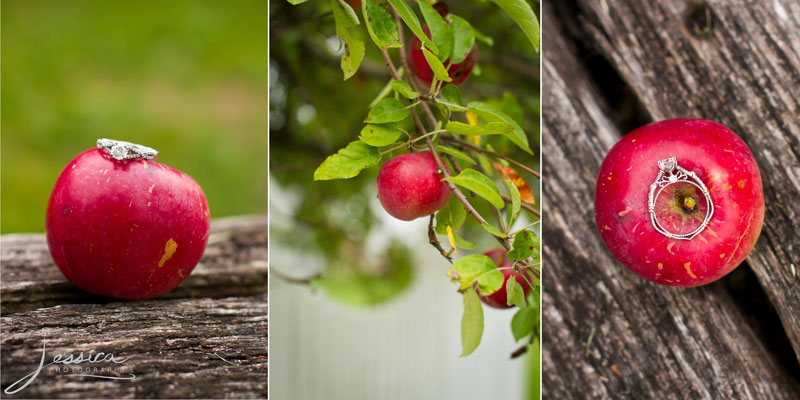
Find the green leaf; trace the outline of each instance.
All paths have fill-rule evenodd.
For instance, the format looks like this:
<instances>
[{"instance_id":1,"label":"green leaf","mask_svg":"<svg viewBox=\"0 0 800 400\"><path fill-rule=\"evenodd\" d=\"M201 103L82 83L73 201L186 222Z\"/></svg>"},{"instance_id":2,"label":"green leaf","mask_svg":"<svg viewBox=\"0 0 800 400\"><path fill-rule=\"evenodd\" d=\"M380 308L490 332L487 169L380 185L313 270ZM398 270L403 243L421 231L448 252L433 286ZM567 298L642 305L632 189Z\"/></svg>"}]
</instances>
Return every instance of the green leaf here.
<instances>
[{"instance_id":1,"label":"green leaf","mask_svg":"<svg viewBox=\"0 0 800 400\"><path fill-rule=\"evenodd\" d=\"M287 0L290 4L295 5L303 3L307 1L308 0Z\"/></svg>"},{"instance_id":2,"label":"green leaf","mask_svg":"<svg viewBox=\"0 0 800 400\"><path fill-rule=\"evenodd\" d=\"M523 309L526 305L524 291L521 285L516 281L516 275L512 275L506 282L507 305L510 306L515 305Z\"/></svg>"},{"instance_id":3,"label":"green leaf","mask_svg":"<svg viewBox=\"0 0 800 400\"><path fill-rule=\"evenodd\" d=\"M475 248L475 244L464 239L455 231L453 231L453 236L457 247L469 250Z\"/></svg>"},{"instance_id":4,"label":"green leaf","mask_svg":"<svg viewBox=\"0 0 800 400\"><path fill-rule=\"evenodd\" d=\"M478 153L477 156L479 163L484 171L487 171L487 174L490 176L495 173L492 163L486 155Z\"/></svg>"},{"instance_id":5,"label":"green leaf","mask_svg":"<svg viewBox=\"0 0 800 400\"><path fill-rule=\"evenodd\" d=\"M452 182L457 185L465 188L471 191L490 202L494 206L499 209L503 208L504 204L503 200L499 193L498 189L490 179L476 170L467 168L463 170L460 174L443 179L443 180Z\"/></svg>"},{"instance_id":6,"label":"green leaf","mask_svg":"<svg viewBox=\"0 0 800 400\"><path fill-rule=\"evenodd\" d=\"M448 272L449 275L455 278L460 284L459 290L464 290L472 286L478 276L488 271L496 270L495 265L493 260L487 256L483 255L469 255L456 260Z\"/></svg>"},{"instance_id":7,"label":"green leaf","mask_svg":"<svg viewBox=\"0 0 800 400\"><path fill-rule=\"evenodd\" d=\"M508 220L507 225L509 230L518 217L521 210L521 197L518 189L515 184L509 180L505 180L508 188L509 196L512 201L512 208L508 214Z\"/></svg>"},{"instance_id":8,"label":"green leaf","mask_svg":"<svg viewBox=\"0 0 800 400\"><path fill-rule=\"evenodd\" d=\"M402 101L391 97L382 99L370 110L367 117L363 122L368 123L381 123L398 122L408 117L411 112L410 108L404 105Z\"/></svg>"},{"instance_id":9,"label":"green leaf","mask_svg":"<svg viewBox=\"0 0 800 400\"><path fill-rule=\"evenodd\" d=\"M442 153L448 154L458 159L466 162L475 166L476 162L466 154L456 149L439 145L435 145L437 150Z\"/></svg>"},{"instance_id":10,"label":"green leaf","mask_svg":"<svg viewBox=\"0 0 800 400\"><path fill-rule=\"evenodd\" d=\"M423 46L422 48L423 54L427 62L431 68L434 74L434 78L441 81L450 82L452 81L447 71L441 61L431 52Z\"/></svg>"},{"instance_id":11,"label":"green leaf","mask_svg":"<svg viewBox=\"0 0 800 400\"><path fill-rule=\"evenodd\" d=\"M475 113L487 122L504 122L513 126L514 130L504 135L508 138L508 139L527 152L531 154L533 153L528 144L528 138L518 123L512 118L497 108L487 103L481 102L471 102L468 106L470 111Z\"/></svg>"},{"instance_id":12,"label":"green leaf","mask_svg":"<svg viewBox=\"0 0 800 400\"><path fill-rule=\"evenodd\" d=\"M372 0L362 0L362 8L365 24L374 43L381 49L397 48L402 46L399 40L399 33L398 26L392 15L388 12L386 4L379 4Z\"/></svg>"},{"instance_id":13,"label":"green leaf","mask_svg":"<svg viewBox=\"0 0 800 400\"><path fill-rule=\"evenodd\" d=\"M389 123L385 124L368 124L361 131L359 139L368 145L377 147L390 145L396 142L403 133L394 123Z\"/></svg>"},{"instance_id":14,"label":"green leaf","mask_svg":"<svg viewBox=\"0 0 800 400\"><path fill-rule=\"evenodd\" d=\"M539 52L540 40L539 23L529 3L524 0L491 0L501 8L518 24L530 41L536 51Z\"/></svg>"},{"instance_id":15,"label":"green leaf","mask_svg":"<svg viewBox=\"0 0 800 400\"><path fill-rule=\"evenodd\" d=\"M475 33L473 27L464 19L455 15L451 14L449 18L451 22L450 27L453 33L454 41L453 55L450 60L453 65L463 62L472 50L475 42Z\"/></svg>"},{"instance_id":16,"label":"green leaf","mask_svg":"<svg viewBox=\"0 0 800 400\"><path fill-rule=\"evenodd\" d=\"M501 134L506 135L514 130L513 126L504 122L493 122L483 125L471 125L456 121L449 121L446 126L445 129L449 132L462 135L482 135Z\"/></svg>"},{"instance_id":17,"label":"green leaf","mask_svg":"<svg viewBox=\"0 0 800 400\"><path fill-rule=\"evenodd\" d=\"M452 84L447 84L442 87L440 91L439 96L442 100L450 104L463 107L461 95L459 90L457 86Z\"/></svg>"},{"instance_id":18,"label":"green leaf","mask_svg":"<svg viewBox=\"0 0 800 400\"><path fill-rule=\"evenodd\" d=\"M436 226L435 230L438 235L446 235L446 226L450 225L453 230L460 228L464 224L466 217L466 211L463 205L457 197L451 196L447 203L436 213Z\"/></svg>"},{"instance_id":19,"label":"green leaf","mask_svg":"<svg viewBox=\"0 0 800 400\"><path fill-rule=\"evenodd\" d=\"M406 3L404 0L389 0L389 2L409 28L419 39L423 43L430 49L432 53L437 54L439 52L438 48L428 37L423 31L416 15L410 7Z\"/></svg>"},{"instance_id":20,"label":"green leaf","mask_svg":"<svg viewBox=\"0 0 800 400\"><path fill-rule=\"evenodd\" d=\"M471 354L477 348L480 343L484 326L482 303L474 289L470 289L463 294L464 311L461 322L462 357Z\"/></svg>"},{"instance_id":21,"label":"green leaf","mask_svg":"<svg viewBox=\"0 0 800 400\"><path fill-rule=\"evenodd\" d=\"M480 225L487 231L487 232L493 235L501 238L505 238L506 234L502 232L498 229L490 224L486 222L485 222Z\"/></svg>"},{"instance_id":22,"label":"green leaf","mask_svg":"<svg viewBox=\"0 0 800 400\"><path fill-rule=\"evenodd\" d=\"M475 38L476 40L484 43L490 47L494 45L494 39L484 34L477 29L473 27L474 35L475 33Z\"/></svg>"},{"instance_id":23,"label":"green leaf","mask_svg":"<svg viewBox=\"0 0 800 400\"><path fill-rule=\"evenodd\" d=\"M419 92L413 90L407 82L403 80L395 80L391 82L391 89L398 93L404 97L411 100L418 98L420 94Z\"/></svg>"},{"instance_id":24,"label":"green leaf","mask_svg":"<svg viewBox=\"0 0 800 400\"><path fill-rule=\"evenodd\" d=\"M452 54L454 43L454 37L450 27L436 10L429 4L421 0L418 4L423 17L431 33L433 41L438 47L438 58L444 63Z\"/></svg>"},{"instance_id":25,"label":"green leaf","mask_svg":"<svg viewBox=\"0 0 800 400\"><path fill-rule=\"evenodd\" d=\"M500 270L495 269L485 272L481 274L476 277L476 281L478 282L480 294L486 296L490 295L496 292L502 288L504 281L504 276Z\"/></svg>"},{"instance_id":26,"label":"green leaf","mask_svg":"<svg viewBox=\"0 0 800 400\"><path fill-rule=\"evenodd\" d=\"M520 261L539 253L539 247L540 241L536 234L528 230L523 230L515 235L512 248L508 253L509 260L516 261Z\"/></svg>"},{"instance_id":27,"label":"green leaf","mask_svg":"<svg viewBox=\"0 0 800 400\"><path fill-rule=\"evenodd\" d=\"M347 179L358 175L361 170L377 164L380 160L380 156L377 149L369 146L365 143L360 141L355 141L348 144L346 148L342 149L336 154L330 156L318 167L314 173L314 180Z\"/></svg>"},{"instance_id":28,"label":"green leaf","mask_svg":"<svg viewBox=\"0 0 800 400\"><path fill-rule=\"evenodd\" d=\"M538 307L532 304L527 307L520 309L513 317L511 323L511 329L515 340L517 341L528 336L533 333L534 328L538 314Z\"/></svg>"},{"instance_id":29,"label":"green leaf","mask_svg":"<svg viewBox=\"0 0 800 400\"><path fill-rule=\"evenodd\" d=\"M352 36L353 32L359 23L356 15L352 8L341 0L331 0L337 35L344 43L344 53L342 56L340 65L344 75L344 80L347 80L355 74L364 56L365 50L364 42Z\"/></svg>"}]
</instances>

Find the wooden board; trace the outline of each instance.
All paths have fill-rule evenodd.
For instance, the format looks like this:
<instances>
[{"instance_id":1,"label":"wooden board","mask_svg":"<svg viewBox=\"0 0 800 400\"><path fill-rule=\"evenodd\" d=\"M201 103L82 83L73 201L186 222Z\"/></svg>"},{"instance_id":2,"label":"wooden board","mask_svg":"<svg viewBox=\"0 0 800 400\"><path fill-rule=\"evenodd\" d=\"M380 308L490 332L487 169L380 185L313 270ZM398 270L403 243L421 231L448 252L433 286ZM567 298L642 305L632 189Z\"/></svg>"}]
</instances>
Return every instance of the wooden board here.
<instances>
[{"instance_id":1,"label":"wooden board","mask_svg":"<svg viewBox=\"0 0 800 400\"><path fill-rule=\"evenodd\" d=\"M711 119L729 127L743 138L757 159L764 183L766 214L762 235L748 261L779 314L796 354L800 358L800 278L797 273L800 263L800 109L800 4L795 0L744 1L718 0L705 2L705 6L685 1L623 1L579 1L580 12L575 21L584 21L587 37L612 64L635 95L650 121L687 116ZM706 19L712 21L706 29Z\"/></svg>"},{"instance_id":2,"label":"wooden board","mask_svg":"<svg viewBox=\"0 0 800 400\"><path fill-rule=\"evenodd\" d=\"M2 393L3 398L267 398L267 222L265 216L228 218L212 221L211 235L204 257L191 275L175 290L155 300L126 302L89 295L73 287L60 274L50 258L43 235L6 235L2 237L2 316L0 320L2 359L2 389L6 390L15 382L37 369L45 346L45 366L59 354L89 357L99 352L113 353L116 359L127 359L121 364L88 362L67 366L60 363L45 367L30 385L16 394ZM120 367L98 374L119 377L135 376L134 380L127 380L65 375L84 372L72 368Z\"/></svg>"},{"instance_id":3,"label":"wooden board","mask_svg":"<svg viewBox=\"0 0 800 400\"><path fill-rule=\"evenodd\" d=\"M613 259L597 233L593 215L593 200L597 171L608 150L623 134L620 114L609 105L609 94L604 92L585 63L590 54L578 53L577 40L588 41L590 50L594 42L609 34L615 42L605 50L614 52L629 42L638 44L636 33L619 31L601 33L590 24L583 8L572 8L565 2L544 2L543 23L543 219L544 255L543 284L543 398L564 399L734 399L800 399L800 386L797 379L768 347L726 285L721 282L695 289L682 289L659 286L637 277ZM626 24L638 24L646 10L663 2L636 2L627 9L636 12L609 23L619 29ZM611 1L588 2L581 7L600 11L615 8ZM651 113L642 119L655 119L678 115ZM756 251L768 251L761 245ZM643 56L649 52L637 49Z\"/></svg>"}]
</instances>

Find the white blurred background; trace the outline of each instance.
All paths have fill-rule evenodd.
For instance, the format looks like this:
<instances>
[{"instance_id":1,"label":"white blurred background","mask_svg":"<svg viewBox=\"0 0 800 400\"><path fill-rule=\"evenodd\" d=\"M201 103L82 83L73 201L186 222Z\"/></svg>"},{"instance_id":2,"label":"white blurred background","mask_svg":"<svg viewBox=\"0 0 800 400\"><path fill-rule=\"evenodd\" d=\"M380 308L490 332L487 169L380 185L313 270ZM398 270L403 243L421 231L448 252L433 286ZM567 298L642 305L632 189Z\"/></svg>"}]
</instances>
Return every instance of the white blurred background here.
<instances>
[{"instance_id":1,"label":"white blurred background","mask_svg":"<svg viewBox=\"0 0 800 400\"><path fill-rule=\"evenodd\" d=\"M427 242L427 219L405 222L396 220L383 213L378 214L385 215L380 226L374 228L368 240L371 248L379 248L395 236L412 249L415 259L414 280L409 289L387 303L369 308L347 305L307 286L290 283L275 276L270 276L270 399L316 400L471 399L522 399L527 397L528 357L509 359L509 354L520 346L512 338L510 322L515 310L500 310L484 307L484 330L481 344L472 355L461 358L460 322L463 309L461 296L445 274L450 264ZM322 269L324 260L279 245L271 240L270 268L295 277L309 276ZM278 187L273 179L270 188L270 223L272 229L291 223L286 216L291 210L280 208L294 203L293 194Z\"/></svg>"}]
</instances>

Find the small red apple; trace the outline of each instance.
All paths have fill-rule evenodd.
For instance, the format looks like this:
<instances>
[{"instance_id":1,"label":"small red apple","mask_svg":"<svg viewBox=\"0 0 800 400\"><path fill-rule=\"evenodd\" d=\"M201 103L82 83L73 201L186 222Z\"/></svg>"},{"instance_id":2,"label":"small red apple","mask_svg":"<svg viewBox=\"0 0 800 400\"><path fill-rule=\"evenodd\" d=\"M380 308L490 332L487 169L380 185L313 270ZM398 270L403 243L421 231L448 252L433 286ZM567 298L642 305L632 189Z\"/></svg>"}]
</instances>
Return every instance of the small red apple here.
<instances>
[{"instance_id":1,"label":"small red apple","mask_svg":"<svg viewBox=\"0 0 800 400\"><path fill-rule=\"evenodd\" d=\"M761 231L765 210L761 177L755 159L746 145L734 132L719 124L701 119L675 119L645 125L624 136L610 151L601 166L597 182L595 198L595 218L602 238L613 255L630 270L647 279L665 285L689 287L703 285L717 280L730 272L743 261L755 244ZM654 228L648 204L650 188L661 170L658 161L675 157L678 166L694 174L707 188L713 207L708 225L689 241L667 236ZM665 183L662 193L657 196L653 211L658 221L668 233L687 234L700 229L710 207L701 188L688 182Z\"/></svg>"},{"instance_id":2,"label":"small red apple","mask_svg":"<svg viewBox=\"0 0 800 400\"><path fill-rule=\"evenodd\" d=\"M377 179L377 187L378 197L385 210L391 215L398 219L408 221L434 213L442 207L448 200L451 193L446 183L442 181L442 175L437 173L438 167L431 152L426 152L402 154L387 161L380 169Z\"/></svg>"},{"instance_id":3,"label":"small red apple","mask_svg":"<svg viewBox=\"0 0 800 400\"><path fill-rule=\"evenodd\" d=\"M514 275L517 281L522 286L525 297L531 291L531 287L526 279L522 275L523 272L517 273L513 270L513 263L508 259L506 250L502 249L494 249L483 254L489 257L494 261L496 268L506 267L501 271L504 277L504 281L502 287L496 292L487 296L481 296L481 300L486 304L492 307L504 309L512 307L507 304L507 299L506 284L509 278ZM532 278L527 277L532 283Z\"/></svg>"},{"instance_id":4,"label":"small red apple","mask_svg":"<svg viewBox=\"0 0 800 400\"><path fill-rule=\"evenodd\" d=\"M46 217L46 233L49 249L56 264L67 279L80 288L92 293L122 299L146 299L156 297L173 289L191 273L203 254L209 234L209 211L205 196L199 185L185 173L149 159L132 156L122 144L113 147L90 149L80 154L68 164L57 179L49 201Z\"/></svg>"},{"instance_id":5,"label":"small red apple","mask_svg":"<svg viewBox=\"0 0 800 400\"><path fill-rule=\"evenodd\" d=\"M415 35L410 43L408 60L409 62L409 67L420 81L428 87L432 82L434 75L425 57L421 48L421 41ZM477 46L473 44L473 47L466 57L466 59L460 63L450 66L448 70L448 74L452 80L452 84L459 85L465 82L471 73L475 65L477 57ZM426 25L423 29L425 33L429 38L431 37L429 29ZM447 59L444 64L447 65Z\"/></svg>"}]
</instances>

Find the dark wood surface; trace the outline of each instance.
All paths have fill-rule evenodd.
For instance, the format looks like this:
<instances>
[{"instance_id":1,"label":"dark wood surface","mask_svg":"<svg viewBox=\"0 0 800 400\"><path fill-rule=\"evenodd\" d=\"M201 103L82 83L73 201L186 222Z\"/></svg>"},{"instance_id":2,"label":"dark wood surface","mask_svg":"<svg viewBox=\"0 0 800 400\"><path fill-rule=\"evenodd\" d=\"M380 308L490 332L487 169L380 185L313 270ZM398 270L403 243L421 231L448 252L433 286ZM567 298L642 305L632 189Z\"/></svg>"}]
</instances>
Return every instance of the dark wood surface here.
<instances>
[{"instance_id":1,"label":"dark wood surface","mask_svg":"<svg viewBox=\"0 0 800 400\"><path fill-rule=\"evenodd\" d=\"M543 229L545 262L543 308L543 398L568 399L799 399L800 391L797 357L800 352L800 284L796 271L800 266L800 149L800 3L791 0L749 1L709 1L705 7L688 1L589 0L573 2L543 2ZM593 214L593 197L597 171L608 150L624 133L642 123L676 117L699 117L718 121L741 135L756 156L763 176L767 213L761 238L745 264L726 279L700 288L684 289L659 286L639 278L614 260L597 234ZM759 307L757 298L741 298L737 285L755 285L765 304Z\"/></svg>"},{"instance_id":2,"label":"dark wood surface","mask_svg":"<svg viewBox=\"0 0 800 400\"><path fill-rule=\"evenodd\" d=\"M124 376L135 375L134 380L115 380L69 376L46 367L28 387L16 394L0 394L3 398L267 398L267 313L267 221L265 216L227 218L212 221L209 243L202 260L193 272L179 287L160 298L146 301L123 302L87 294L72 286L60 273L48 253L44 234L2 235L2 281L0 288L2 299L2 315L0 319L3 389L36 369L46 344L46 365L58 354L89 357L89 351L112 353L118 358L128 358L114 373ZM72 367L107 367L114 364L107 363L81 363Z\"/></svg>"}]
</instances>

